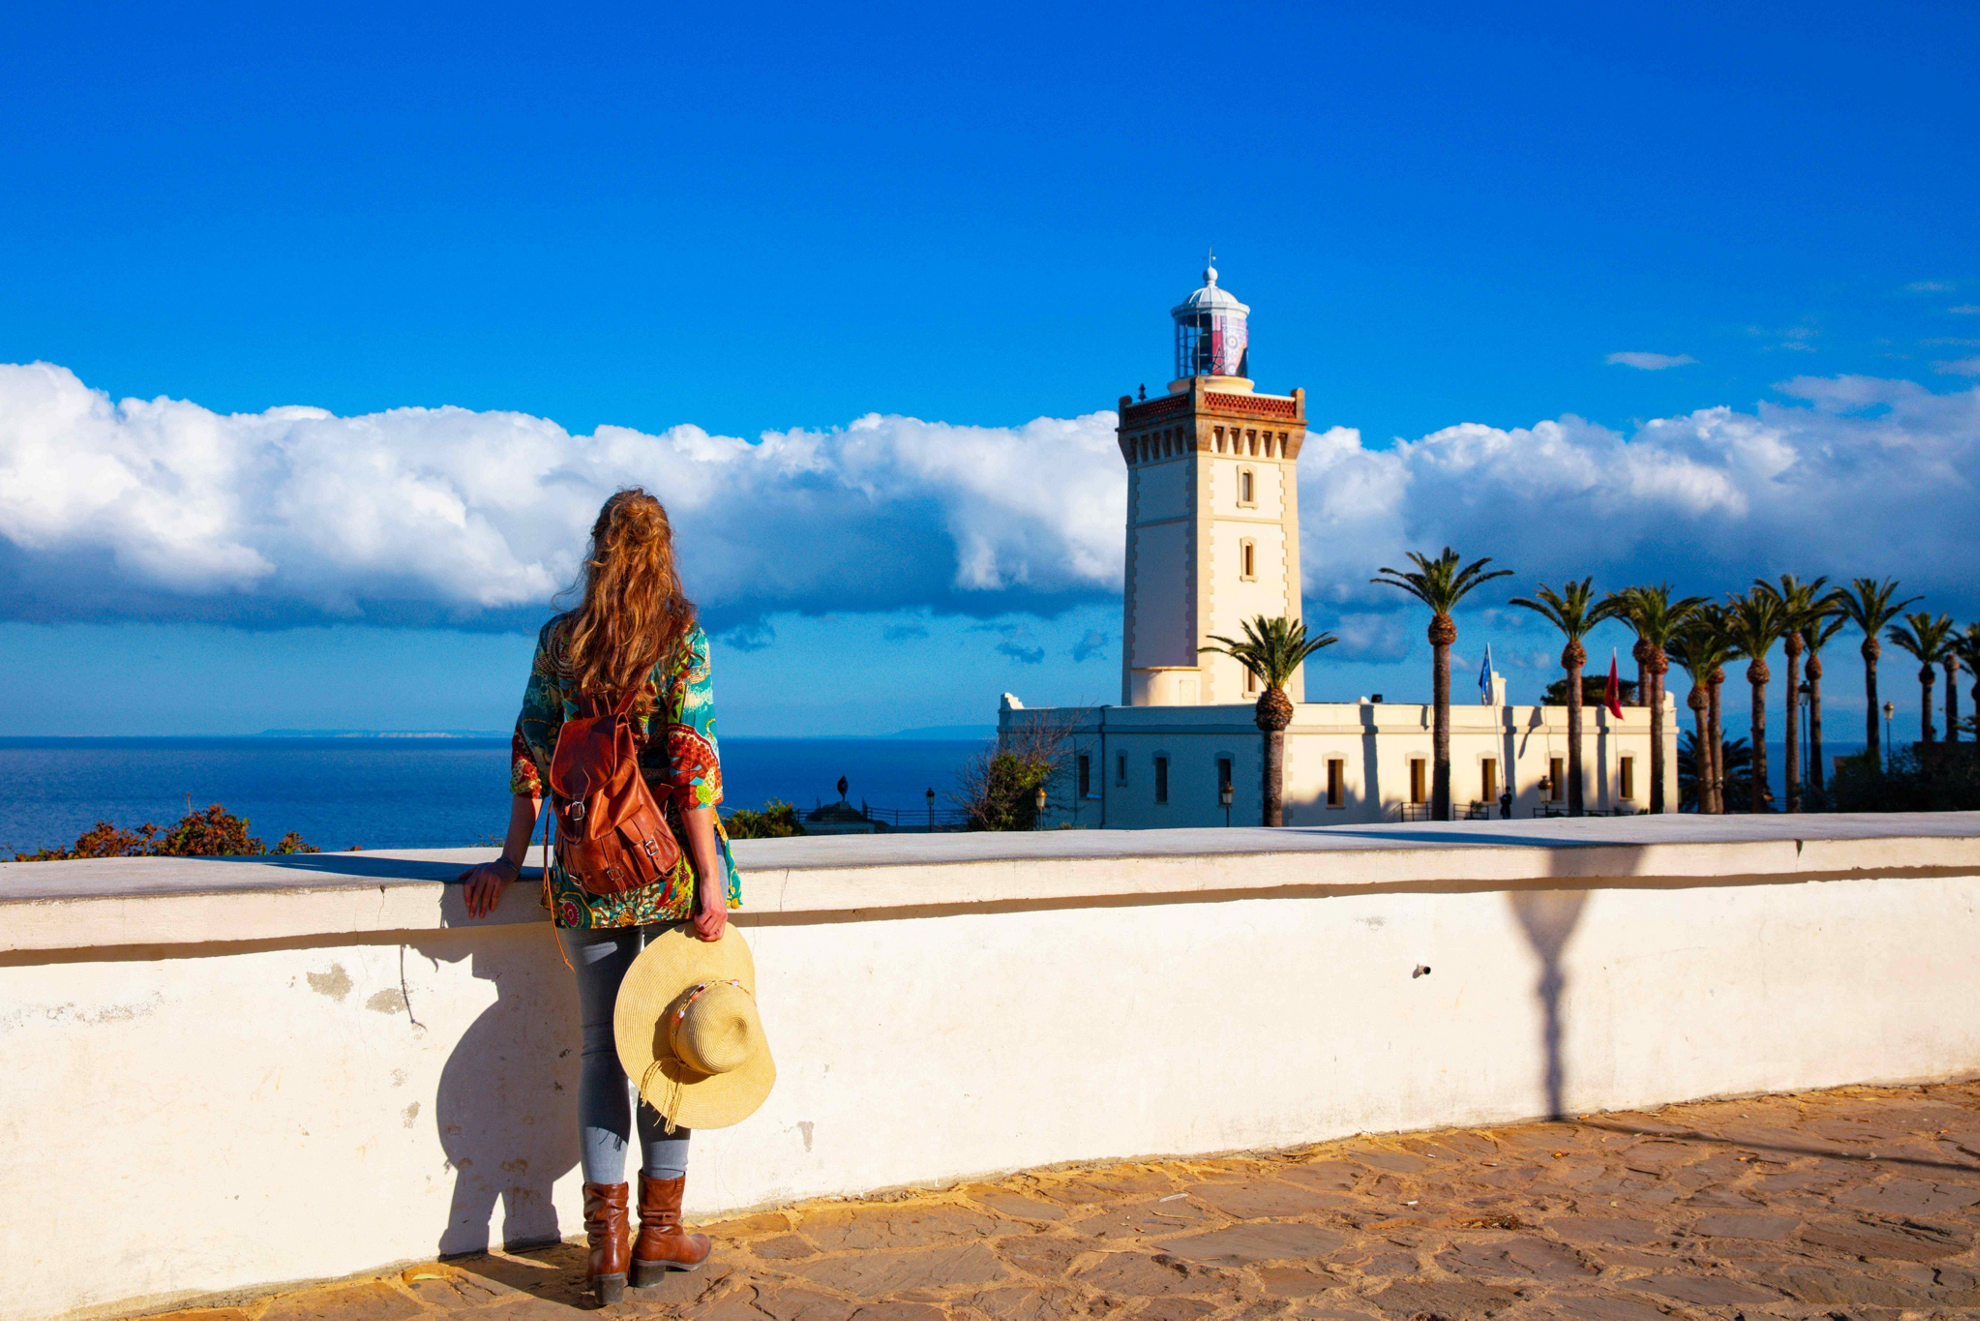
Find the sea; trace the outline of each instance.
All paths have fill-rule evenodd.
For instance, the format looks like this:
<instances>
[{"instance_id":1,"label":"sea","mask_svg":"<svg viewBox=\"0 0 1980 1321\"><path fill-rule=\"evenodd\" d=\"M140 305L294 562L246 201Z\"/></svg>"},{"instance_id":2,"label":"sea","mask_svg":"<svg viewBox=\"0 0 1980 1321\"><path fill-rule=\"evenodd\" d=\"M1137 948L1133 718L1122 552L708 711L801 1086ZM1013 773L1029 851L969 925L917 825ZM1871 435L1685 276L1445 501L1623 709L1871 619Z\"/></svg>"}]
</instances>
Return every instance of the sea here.
<instances>
[{"instance_id":1,"label":"sea","mask_svg":"<svg viewBox=\"0 0 1980 1321\"><path fill-rule=\"evenodd\" d=\"M171 825L188 812L216 803L249 821L251 834L270 846L290 831L325 850L499 845L509 812L507 737L0 738L0 856L69 844L100 820L128 830L144 823ZM846 778L848 801L915 817L928 808L927 790L935 790L937 810L954 810L958 771L986 743L984 738L753 738L730 735L721 741L726 810L783 800L806 810L839 797L837 782Z\"/></svg>"},{"instance_id":2,"label":"sea","mask_svg":"<svg viewBox=\"0 0 1980 1321\"><path fill-rule=\"evenodd\" d=\"M192 810L217 803L248 820L252 834L270 846L290 831L325 850L498 845L507 820L509 742L505 737L437 736L423 737L0 738L0 859L44 847L66 846L100 820L128 830L144 823L169 825ZM757 738L730 736L721 741L726 810L786 800L805 810L838 799L837 781L847 779L847 799L907 820L919 820L933 788L937 812L955 811L958 774L986 738ZM1784 790L1784 748L1770 743L1768 772L1779 802ZM1860 742L1829 742L1825 755L1845 755L1859 750Z\"/></svg>"}]
</instances>

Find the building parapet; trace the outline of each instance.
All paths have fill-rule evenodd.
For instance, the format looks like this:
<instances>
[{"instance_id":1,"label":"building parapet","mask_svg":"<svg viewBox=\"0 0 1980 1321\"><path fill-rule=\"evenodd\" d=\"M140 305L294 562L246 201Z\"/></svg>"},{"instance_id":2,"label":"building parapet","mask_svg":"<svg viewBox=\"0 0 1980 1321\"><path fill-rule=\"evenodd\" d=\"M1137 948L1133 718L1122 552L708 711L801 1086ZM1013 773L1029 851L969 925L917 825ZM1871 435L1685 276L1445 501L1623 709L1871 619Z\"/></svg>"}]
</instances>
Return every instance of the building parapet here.
<instances>
[{"instance_id":1,"label":"building parapet","mask_svg":"<svg viewBox=\"0 0 1980 1321\"><path fill-rule=\"evenodd\" d=\"M766 1106L742 1126L694 1135L687 1210L698 1219L805 1198L944 1184L1057 1162L1289 1147L1356 1132L1483 1124L1757 1091L1973 1077L1980 1066L1980 814L1508 821L1436 825L848 837L738 841L763 1020L780 1077ZM460 1252L580 1234L572 984L530 885L511 887L491 922L469 922L451 876L487 849L231 860L143 859L0 865L0 1019L11 1121L0 1129L0 1255L14 1268L0 1318L116 1317ZM116 1146L75 1197L74 1154L99 1149L107 1132Z\"/></svg>"}]
</instances>

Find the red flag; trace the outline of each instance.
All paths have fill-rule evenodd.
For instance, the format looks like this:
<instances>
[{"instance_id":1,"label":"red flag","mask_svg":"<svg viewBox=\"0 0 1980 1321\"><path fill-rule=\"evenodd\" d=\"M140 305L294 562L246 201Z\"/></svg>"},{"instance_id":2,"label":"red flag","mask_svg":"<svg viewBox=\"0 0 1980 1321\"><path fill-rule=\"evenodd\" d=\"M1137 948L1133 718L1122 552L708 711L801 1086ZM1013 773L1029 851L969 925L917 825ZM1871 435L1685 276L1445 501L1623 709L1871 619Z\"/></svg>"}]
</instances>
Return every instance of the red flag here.
<instances>
[{"instance_id":1,"label":"red flag","mask_svg":"<svg viewBox=\"0 0 1980 1321\"><path fill-rule=\"evenodd\" d=\"M1612 660L1607 682L1604 704L1613 717L1620 720L1624 717L1620 702L1620 681L1616 651L1612 648Z\"/></svg>"}]
</instances>

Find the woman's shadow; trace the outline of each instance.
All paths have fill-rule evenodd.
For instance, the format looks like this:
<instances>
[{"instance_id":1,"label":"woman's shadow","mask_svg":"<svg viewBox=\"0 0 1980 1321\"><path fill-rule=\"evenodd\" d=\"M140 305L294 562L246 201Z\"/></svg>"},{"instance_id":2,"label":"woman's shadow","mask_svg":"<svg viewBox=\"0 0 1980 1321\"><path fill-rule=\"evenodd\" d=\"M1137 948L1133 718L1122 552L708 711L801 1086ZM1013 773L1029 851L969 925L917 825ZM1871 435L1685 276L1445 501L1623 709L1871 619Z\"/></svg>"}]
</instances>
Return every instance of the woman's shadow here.
<instances>
[{"instance_id":1,"label":"woman's shadow","mask_svg":"<svg viewBox=\"0 0 1980 1321\"><path fill-rule=\"evenodd\" d=\"M557 1244L566 1233L553 1202L553 1186L578 1164L575 1109L578 1068L575 989L547 923L469 925L420 943L420 952L435 960L471 959L472 976L495 985L495 1000L464 1032L440 1073L434 1119L454 1182L450 1211L436 1249L442 1258L484 1252L493 1247L511 1250ZM449 896L450 907L459 904L458 892Z\"/></svg>"}]
</instances>

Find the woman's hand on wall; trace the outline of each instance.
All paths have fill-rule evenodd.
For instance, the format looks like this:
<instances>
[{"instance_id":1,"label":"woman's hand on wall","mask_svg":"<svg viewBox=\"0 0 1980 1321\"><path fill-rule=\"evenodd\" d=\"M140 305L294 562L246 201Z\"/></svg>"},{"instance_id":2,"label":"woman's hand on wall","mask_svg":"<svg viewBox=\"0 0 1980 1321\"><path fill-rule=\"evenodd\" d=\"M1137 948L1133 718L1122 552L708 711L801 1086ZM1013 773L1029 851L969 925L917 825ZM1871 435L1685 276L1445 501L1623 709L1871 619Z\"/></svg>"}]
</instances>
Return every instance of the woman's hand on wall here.
<instances>
[{"instance_id":1,"label":"woman's hand on wall","mask_svg":"<svg viewBox=\"0 0 1980 1321\"><path fill-rule=\"evenodd\" d=\"M522 859L526 854L541 807L541 798L526 794L512 796L511 815L501 856L495 860L467 868L456 878L465 883L465 899L469 916L476 918L486 917L493 912L506 888L520 876Z\"/></svg>"},{"instance_id":2,"label":"woman's hand on wall","mask_svg":"<svg viewBox=\"0 0 1980 1321\"><path fill-rule=\"evenodd\" d=\"M499 859L465 869L458 878L466 883L464 893L469 916L476 918L486 917L494 911L508 885L518 878L520 868L504 859Z\"/></svg>"}]
</instances>

